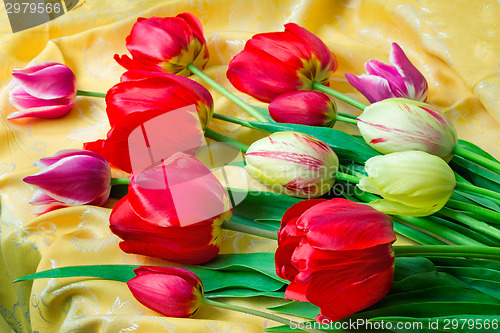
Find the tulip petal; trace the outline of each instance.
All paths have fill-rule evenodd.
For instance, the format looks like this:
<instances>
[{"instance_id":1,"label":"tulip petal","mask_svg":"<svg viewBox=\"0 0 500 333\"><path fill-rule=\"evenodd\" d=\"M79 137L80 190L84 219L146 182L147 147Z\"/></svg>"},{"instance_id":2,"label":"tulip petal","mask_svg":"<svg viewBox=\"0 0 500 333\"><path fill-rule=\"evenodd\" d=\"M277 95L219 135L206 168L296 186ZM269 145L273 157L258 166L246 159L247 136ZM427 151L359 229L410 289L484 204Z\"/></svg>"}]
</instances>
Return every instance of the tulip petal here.
<instances>
[{"instance_id":1,"label":"tulip petal","mask_svg":"<svg viewBox=\"0 0 500 333\"><path fill-rule=\"evenodd\" d=\"M59 151L52 155L47 157L44 157L32 164L42 169L51 165L55 163L64 158L72 156L79 156L84 155L91 156L98 159L105 161L103 157L97 153L88 150L78 149L65 149Z\"/></svg>"},{"instance_id":2,"label":"tulip petal","mask_svg":"<svg viewBox=\"0 0 500 333\"><path fill-rule=\"evenodd\" d=\"M134 269L134 273L138 276L150 273L155 273L172 275L181 277L185 280L190 284L194 286L201 285L202 283L201 279L194 273L187 269L178 267L149 266L142 266Z\"/></svg>"},{"instance_id":3,"label":"tulip petal","mask_svg":"<svg viewBox=\"0 0 500 333\"><path fill-rule=\"evenodd\" d=\"M68 205L76 205L85 204L90 202L109 191L111 172L109 166L106 161L89 156L70 156L55 163L47 167L34 175L26 177L22 180L42 190L48 195L61 202Z\"/></svg>"},{"instance_id":4,"label":"tulip petal","mask_svg":"<svg viewBox=\"0 0 500 333\"><path fill-rule=\"evenodd\" d=\"M345 76L350 84L364 95L370 103L374 103L378 101L386 99L395 97L393 94L388 82L383 78L376 76L369 75L363 74L359 76L356 76L350 73L346 73Z\"/></svg>"},{"instance_id":5,"label":"tulip petal","mask_svg":"<svg viewBox=\"0 0 500 333\"><path fill-rule=\"evenodd\" d=\"M55 202L53 203L42 205L40 205L35 208L33 212L34 215L40 215L59 209L64 208L69 206L59 202Z\"/></svg>"},{"instance_id":6,"label":"tulip petal","mask_svg":"<svg viewBox=\"0 0 500 333\"><path fill-rule=\"evenodd\" d=\"M427 216L437 212L445 205L449 198L447 198L437 202L433 203L433 204L421 207L409 206L404 204L400 202L393 201L386 199L378 199L370 202L367 204L378 210L387 214L393 215L416 216L416 217Z\"/></svg>"},{"instance_id":7,"label":"tulip petal","mask_svg":"<svg viewBox=\"0 0 500 333\"><path fill-rule=\"evenodd\" d=\"M20 111L14 112L8 115L6 119L15 119L27 117L48 118L59 118L64 116L70 112L73 106L74 105L59 105L55 106L40 107L27 109Z\"/></svg>"},{"instance_id":8,"label":"tulip petal","mask_svg":"<svg viewBox=\"0 0 500 333\"><path fill-rule=\"evenodd\" d=\"M226 75L235 88L263 102L271 102L274 98L283 93L299 89L302 87L303 83L298 79L297 72L298 68L291 67L287 64L277 60L276 58L261 50L254 50L248 51L244 50L234 57L231 61Z\"/></svg>"},{"instance_id":9,"label":"tulip petal","mask_svg":"<svg viewBox=\"0 0 500 333\"><path fill-rule=\"evenodd\" d=\"M398 71L403 78L406 83L409 98L420 101L426 101L428 89L428 85L426 79L422 74L409 60L401 48L397 43L392 43L389 60L391 63L395 65Z\"/></svg>"},{"instance_id":10,"label":"tulip petal","mask_svg":"<svg viewBox=\"0 0 500 333\"><path fill-rule=\"evenodd\" d=\"M297 218L310 208L322 202L327 201L327 199L310 199L308 200L304 200L297 203L291 206L284 214L281 221L281 227L284 227L288 222L294 218Z\"/></svg>"},{"instance_id":11,"label":"tulip petal","mask_svg":"<svg viewBox=\"0 0 500 333\"><path fill-rule=\"evenodd\" d=\"M46 194L42 191L38 189L37 189L33 195L29 203L33 205L40 205L57 203L62 204Z\"/></svg>"},{"instance_id":12,"label":"tulip petal","mask_svg":"<svg viewBox=\"0 0 500 333\"><path fill-rule=\"evenodd\" d=\"M298 228L307 232L307 239L310 245L319 249L330 250L357 250L375 246L381 244L390 243L396 240L392 225L392 220L386 215L366 205L361 205L348 200L339 198L326 201L313 206L300 216L296 223ZM356 235L356 237L349 236Z\"/></svg>"},{"instance_id":13,"label":"tulip petal","mask_svg":"<svg viewBox=\"0 0 500 333\"><path fill-rule=\"evenodd\" d=\"M152 272L139 275L128 281L127 284L134 297L144 305L166 316L179 318L184 317L190 317L197 309L201 303L201 299L202 295L199 289L191 284L180 276L165 274L159 274Z\"/></svg>"},{"instance_id":14,"label":"tulip petal","mask_svg":"<svg viewBox=\"0 0 500 333\"><path fill-rule=\"evenodd\" d=\"M288 31L295 35L298 39L302 40L308 47L308 48L313 55L316 56L323 68L333 73L337 68L338 64L335 56L323 42L322 40L304 28L294 23L285 24L285 31Z\"/></svg>"},{"instance_id":15,"label":"tulip petal","mask_svg":"<svg viewBox=\"0 0 500 333\"><path fill-rule=\"evenodd\" d=\"M72 71L67 66L60 64L53 66L44 68L32 73L28 73L18 70L14 70L12 76L19 81L20 81L25 91L32 96L43 99L52 99L70 96L74 95L76 91L76 78Z\"/></svg>"}]
</instances>

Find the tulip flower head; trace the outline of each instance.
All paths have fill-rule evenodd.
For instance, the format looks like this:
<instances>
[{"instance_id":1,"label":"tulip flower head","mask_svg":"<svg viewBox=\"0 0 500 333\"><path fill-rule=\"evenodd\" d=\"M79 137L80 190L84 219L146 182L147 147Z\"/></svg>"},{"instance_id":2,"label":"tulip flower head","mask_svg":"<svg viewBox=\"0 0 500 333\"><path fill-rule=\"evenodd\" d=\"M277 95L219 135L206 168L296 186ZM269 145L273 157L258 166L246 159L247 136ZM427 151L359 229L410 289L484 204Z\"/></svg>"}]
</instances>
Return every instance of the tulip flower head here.
<instances>
[{"instance_id":1,"label":"tulip flower head","mask_svg":"<svg viewBox=\"0 0 500 333\"><path fill-rule=\"evenodd\" d=\"M155 161L170 157L170 153L188 150L187 146L193 149L197 142L196 148L202 145L203 131L213 114L213 100L208 90L196 82L182 76L165 73L156 73L140 71L128 71L122 77L120 82L109 90L106 97L107 105L106 111L112 127L107 134L107 139L85 143L83 147L102 155L114 166L129 173L133 171L134 162L132 154L140 155L140 159L149 161L149 157L145 151L141 154L136 147L146 151L148 145L154 151Z\"/></svg>"},{"instance_id":2,"label":"tulip flower head","mask_svg":"<svg viewBox=\"0 0 500 333\"><path fill-rule=\"evenodd\" d=\"M364 204L357 203L344 199L310 199L296 204L287 210L282 219L278 237L278 248L275 255L276 272L278 276L291 282L285 292L285 298L297 301L309 302L321 308L321 314L316 317L316 322L337 321L368 307L379 301L388 293L392 286L394 270L394 254L391 245L396 239L392 226L392 220L386 215Z\"/></svg>"},{"instance_id":3,"label":"tulip flower head","mask_svg":"<svg viewBox=\"0 0 500 333\"><path fill-rule=\"evenodd\" d=\"M358 187L365 191L380 195L384 198L373 201L368 204L380 211L388 214L414 216L427 216L440 210L446 203L454 191L456 183L453 171L444 160L436 156L420 151L406 151L372 157L366 162L365 167L368 176L360 179Z\"/></svg>"},{"instance_id":4,"label":"tulip flower head","mask_svg":"<svg viewBox=\"0 0 500 333\"><path fill-rule=\"evenodd\" d=\"M69 113L75 103L77 90L76 83L76 78L71 69L62 64L54 62L43 62L43 63L22 69L15 69L12 74L14 78L10 88L9 97L10 103L20 111L18 111L10 114L7 118L12 119L27 117L50 118L57 118L62 117Z\"/></svg>"},{"instance_id":5,"label":"tulip flower head","mask_svg":"<svg viewBox=\"0 0 500 333\"><path fill-rule=\"evenodd\" d=\"M365 63L365 67L367 74L356 76L350 73L346 73L345 76L349 83L360 92L372 103L389 98L405 98L413 100L425 102L427 97L428 85L425 78L409 60L398 44L392 43L389 60L393 66L387 65L372 59Z\"/></svg>"},{"instance_id":6,"label":"tulip flower head","mask_svg":"<svg viewBox=\"0 0 500 333\"><path fill-rule=\"evenodd\" d=\"M457 133L453 125L442 111L435 107L425 103L401 98L393 98L377 102L368 106L358 118L358 127L367 144L376 150L384 154L401 151L414 150L420 150L440 157L449 162L453 155L452 151L458 140Z\"/></svg>"},{"instance_id":7,"label":"tulip flower head","mask_svg":"<svg viewBox=\"0 0 500 333\"><path fill-rule=\"evenodd\" d=\"M284 32L263 33L255 35L246 43L244 50L235 56L228 65L227 77L235 88L260 100L268 103L281 94L295 90L312 90L312 83L316 81L323 84L327 84L329 76L336 70L338 65L335 56L319 38L307 30L294 23L287 23Z\"/></svg>"},{"instance_id":8,"label":"tulip flower head","mask_svg":"<svg viewBox=\"0 0 500 333\"><path fill-rule=\"evenodd\" d=\"M280 95L274 99L269 105L269 111L270 115L275 121L283 123L290 123L307 125L312 126L325 126L329 127L334 125L337 112L336 104L330 96L320 92L303 90L297 90Z\"/></svg>"},{"instance_id":9,"label":"tulip flower head","mask_svg":"<svg viewBox=\"0 0 500 333\"><path fill-rule=\"evenodd\" d=\"M219 253L221 238L221 227L223 220L229 220L232 214L228 193L208 168L192 156L180 152L137 175L133 175L126 195L114 207L110 217L110 229L123 240L119 246L125 252L151 256L184 264L202 264L214 258Z\"/></svg>"},{"instance_id":10,"label":"tulip flower head","mask_svg":"<svg viewBox=\"0 0 500 333\"><path fill-rule=\"evenodd\" d=\"M198 276L187 269L174 267L166 267L145 266L134 269L136 276L128 281L127 284L132 294L140 303L153 310L165 316L170 317L182 318L194 316L201 304L204 296L203 284Z\"/></svg>"},{"instance_id":11,"label":"tulip flower head","mask_svg":"<svg viewBox=\"0 0 500 333\"><path fill-rule=\"evenodd\" d=\"M335 182L335 175L339 164L338 157L327 144L311 136L297 132L278 132L252 143L245 155L246 161L246 170L250 176L277 192L303 198L316 197L328 192Z\"/></svg>"},{"instance_id":12,"label":"tulip flower head","mask_svg":"<svg viewBox=\"0 0 500 333\"><path fill-rule=\"evenodd\" d=\"M36 208L34 214L42 214L52 210L66 206L90 204L100 206L107 202L111 188L111 171L108 162L101 156L93 152L82 150L70 149L72 150L62 150L49 157L42 158L34 164L42 170L31 176L25 177L23 181L34 186L38 189L32 198L29 204L40 206Z\"/></svg>"},{"instance_id":13,"label":"tulip flower head","mask_svg":"<svg viewBox=\"0 0 500 333\"><path fill-rule=\"evenodd\" d=\"M209 55L201 24L197 17L189 13L183 13L173 17L161 17L139 18L133 27L129 35L126 39L126 46L133 58L126 55L115 55L115 60L122 66L129 70L135 70L158 71L186 76L190 76L191 72L185 67L191 63L199 68L203 68L208 61Z\"/></svg>"}]
</instances>

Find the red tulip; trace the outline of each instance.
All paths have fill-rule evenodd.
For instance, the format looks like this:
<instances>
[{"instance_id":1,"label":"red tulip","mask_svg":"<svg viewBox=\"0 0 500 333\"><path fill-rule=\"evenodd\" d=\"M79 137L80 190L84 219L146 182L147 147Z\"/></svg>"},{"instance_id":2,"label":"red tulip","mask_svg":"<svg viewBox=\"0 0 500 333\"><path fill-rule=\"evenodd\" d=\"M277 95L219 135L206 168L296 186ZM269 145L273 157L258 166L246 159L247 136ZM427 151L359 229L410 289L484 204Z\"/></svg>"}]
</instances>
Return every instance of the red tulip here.
<instances>
[{"instance_id":1,"label":"red tulip","mask_svg":"<svg viewBox=\"0 0 500 333\"><path fill-rule=\"evenodd\" d=\"M193 316L197 311L202 302L204 293L202 283L199 277L185 268L167 267L143 266L133 270L137 276L129 280L127 284L131 292L138 301L147 307L166 316L180 318Z\"/></svg>"},{"instance_id":2,"label":"red tulip","mask_svg":"<svg viewBox=\"0 0 500 333\"><path fill-rule=\"evenodd\" d=\"M122 77L121 82L109 90L106 98L107 102L107 113L112 127L107 135L107 139L83 144L84 148L98 153L105 157L112 165L127 172L139 171L180 151L188 151L199 148L204 142L203 129L211 118L213 111L213 100L209 92L201 85L187 78L172 74L135 71L128 71Z\"/></svg>"},{"instance_id":3,"label":"red tulip","mask_svg":"<svg viewBox=\"0 0 500 333\"><path fill-rule=\"evenodd\" d=\"M209 55L200 21L193 15L189 13L183 13L173 17L163 17L139 18L133 27L129 35L126 39L126 44L127 48L131 54L132 58L126 55L115 55L115 60L121 65L129 70L144 70L164 72L186 76L191 75L190 71L186 69L187 64L192 63L199 68L203 68L208 61Z\"/></svg>"},{"instance_id":4,"label":"red tulip","mask_svg":"<svg viewBox=\"0 0 500 333\"><path fill-rule=\"evenodd\" d=\"M290 123L307 125L312 126L332 126L335 122L335 117L337 113L337 109L333 98L323 93L315 91L299 90L286 93L278 96L269 104L269 111L270 115L275 121L283 123Z\"/></svg>"},{"instance_id":5,"label":"red tulip","mask_svg":"<svg viewBox=\"0 0 500 333\"><path fill-rule=\"evenodd\" d=\"M220 235L222 220L230 220L231 214L228 194L209 169L194 157L181 153L177 153L160 164L133 176L129 185L128 194L117 203L110 216L110 230L121 238L120 248L125 252L152 256L184 264L202 264L212 259L218 254L221 239Z\"/></svg>"},{"instance_id":6,"label":"red tulip","mask_svg":"<svg viewBox=\"0 0 500 333\"><path fill-rule=\"evenodd\" d=\"M227 73L228 78L235 88L254 97L263 102L270 102L279 95L290 91L302 89L311 91L314 80L326 85L329 77L336 69L338 65L335 56L319 38L307 30L293 23L285 24L285 32L264 33L255 35L247 42L243 51L238 54L231 60Z\"/></svg>"},{"instance_id":7,"label":"red tulip","mask_svg":"<svg viewBox=\"0 0 500 333\"><path fill-rule=\"evenodd\" d=\"M320 307L322 313L316 317L316 321L322 323L326 320L335 321L342 319L376 303L388 293L392 285L394 269L394 255L391 245L396 239L392 226L392 221L388 216L366 205L343 199L310 199L294 205L284 214L278 234L278 247L275 257L277 275L291 282L285 293L285 298L300 301L307 301Z\"/></svg>"}]
</instances>

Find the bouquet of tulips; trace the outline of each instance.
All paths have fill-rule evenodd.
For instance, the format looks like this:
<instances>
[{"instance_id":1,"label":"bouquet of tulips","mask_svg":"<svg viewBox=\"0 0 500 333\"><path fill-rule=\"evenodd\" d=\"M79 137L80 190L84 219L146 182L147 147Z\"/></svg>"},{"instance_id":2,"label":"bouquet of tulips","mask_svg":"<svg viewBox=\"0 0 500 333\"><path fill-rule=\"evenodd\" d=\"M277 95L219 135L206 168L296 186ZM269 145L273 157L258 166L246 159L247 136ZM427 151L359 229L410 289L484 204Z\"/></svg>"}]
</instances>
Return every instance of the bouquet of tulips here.
<instances>
[{"instance_id":1,"label":"bouquet of tulips","mask_svg":"<svg viewBox=\"0 0 500 333\"><path fill-rule=\"evenodd\" d=\"M94 276L126 282L134 296L144 305L164 315L174 317L193 317L202 304L246 312L279 322L285 326L266 329L270 332L348 330L354 321L367 328L397 331L395 323L411 323L414 331L461 320L480 322L485 329L498 329L500 258L500 162L470 142L459 140L455 128L440 109L427 102L428 83L395 42L392 46L389 65L371 59L365 66L367 75L346 74L347 81L365 96L370 106L331 88L329 78L339 65L334 54L318 37L295 23L286 24L284 31L256 34L228 65L227 78L236 89L268 105L266 109L249 104L202 72L210 57L200 21L189 12L173 17L139 18L125 41L130 55L115 56L115 60L127 70L106 94L77 90L77 79L68 67L55 63L45 63L14 71L10 102L20 110L10 115L10 119L25 117L56 118L69 113L77 96L105 97L110 129L106 138L84 144L81 150L64 150L36 162L41 171L23 180L37 188L30 203L37 206L35 215L74 205L104 205L111 194L122 197L110 214L109 229L121 239L120 248L125 252L161 258L176 263L176 267L98 266L66 267L27 276L18 280L68 276ZM219 255L222 228L277 240L277 252ZM209 129L212 117L269 133L249 146ZM263 296L292 300L263 312L212 300L221 297L246 297ZM191 74L233 102L255 119L247 120L214 113L214 100L206 87L190 78ZM249 176L267 187L269 191L252 191L231 184L226 174L231 167L241 180ZM360 135L351 135L333 128L338 120L358 127ZM337 112L338 99L361 110L359 116ZM397 233L420 245L393 246ZM111 167L129 173L129 178L111 178ZM298 323L278 316L275 312L309 319ZM217 141L208 146L205 137Z\"/></svg>"}]
</instances>

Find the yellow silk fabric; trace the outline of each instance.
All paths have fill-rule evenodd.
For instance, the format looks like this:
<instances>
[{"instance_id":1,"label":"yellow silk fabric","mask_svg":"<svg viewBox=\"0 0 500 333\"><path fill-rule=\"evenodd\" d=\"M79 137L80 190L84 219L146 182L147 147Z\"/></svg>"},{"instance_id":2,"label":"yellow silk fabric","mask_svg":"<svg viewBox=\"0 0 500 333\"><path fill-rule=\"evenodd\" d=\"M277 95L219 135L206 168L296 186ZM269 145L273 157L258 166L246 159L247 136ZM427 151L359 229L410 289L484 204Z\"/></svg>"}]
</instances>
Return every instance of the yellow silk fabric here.
<instances>
[{"instance_id":1,"label":"yellow silk fabric","mask_svg":"<svg viewBox=\"0 0 500 333\"><path fill-rule=\"evenodd\" d=\"M78 96L74 109L65 118L7 120L6 116L16 109L7 101L12 69L48 60L65 63L76 73L79 89L104 92L118 82L123 69L113 61L113 54L126 54L125 39L137 17L172 16L187 11L199 17L203 25L210 53L210 61L205 72L224 86L231 88L225 76L228 62L254 33L283 30L284 23L294 22L317 34L337 56L340 68L330 79L331 87L366 101L345 81L344 72L364 73L363 64L372 57L387 63L391 42L397 42L429 81L429 101L443 108L456 126L460 138L474 142L496 156L500 157L500 31L498 23L500 4L497 0L472 1L400 0L210 0L130 0L126 1L88 0L52 22L14 34L10 30L4 6L0 5L0 196L1 203L0 246L0 332L262 332L264 327L277 326L275 322L233 312L203 306L194 319L166 318L146 308L135 300L124 283L84 278L48 279L12 284L12 280L31 273L62 266L97 264L139 264L168 265L160 260L122 253L118 246L119 239L111 233L107 226L110 209L116 201L110 200L106 207L81 206L58 210L38 217L32 215L33 207L28 203L35 189L22 182L22 178L37 171L32 163L61 149L81 148L83 142L103 138L108 130L104 99ZM275 242L228 231L224 236L221 253L231 253L275 250ZM214 119L210 127L248 144L261 135ZM212 89L216 112L250 118ZM235 299L228 302L263 310L280 302L270 298ZM339 101L339 111L358 114L354 108ZM352 125L338 124L336 128L353 131ZM246 96L238 93L245 100L259 104Z\"/></svg>"}]
</instances>

